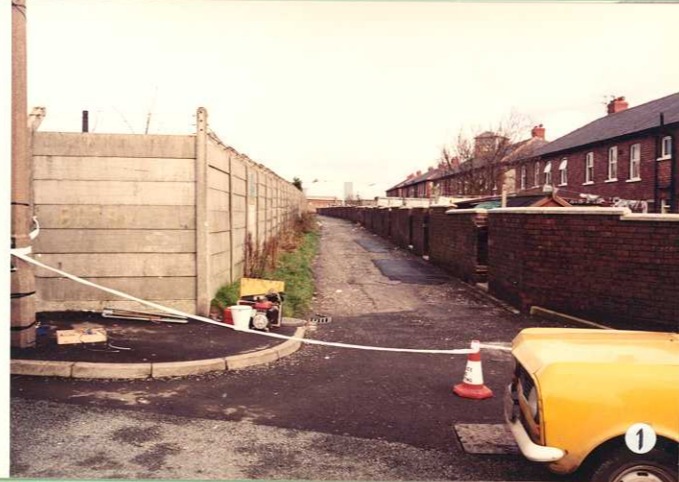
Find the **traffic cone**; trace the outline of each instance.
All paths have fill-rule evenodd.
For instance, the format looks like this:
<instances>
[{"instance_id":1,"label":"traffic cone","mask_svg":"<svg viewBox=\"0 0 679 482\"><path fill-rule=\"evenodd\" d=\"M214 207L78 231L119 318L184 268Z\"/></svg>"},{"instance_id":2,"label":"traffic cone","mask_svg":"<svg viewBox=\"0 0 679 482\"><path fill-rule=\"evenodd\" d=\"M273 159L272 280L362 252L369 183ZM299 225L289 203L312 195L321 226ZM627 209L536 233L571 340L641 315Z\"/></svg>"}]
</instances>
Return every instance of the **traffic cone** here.
<instances>
[{"instance_id":1,"label":"traffic cone","mask_svg":"<svg viewBox=\"0 0 679 482\"><path fill-rule=\"evenodd\" d=\"M471 343L471 348L473 352L469 354L465 371L462 383L458 384L453 387L453 392L460 397L479 400L493 397L493 392L488 387L484 385L480 351L480 342L474 339Z\"/></svg>"}]
</instances>

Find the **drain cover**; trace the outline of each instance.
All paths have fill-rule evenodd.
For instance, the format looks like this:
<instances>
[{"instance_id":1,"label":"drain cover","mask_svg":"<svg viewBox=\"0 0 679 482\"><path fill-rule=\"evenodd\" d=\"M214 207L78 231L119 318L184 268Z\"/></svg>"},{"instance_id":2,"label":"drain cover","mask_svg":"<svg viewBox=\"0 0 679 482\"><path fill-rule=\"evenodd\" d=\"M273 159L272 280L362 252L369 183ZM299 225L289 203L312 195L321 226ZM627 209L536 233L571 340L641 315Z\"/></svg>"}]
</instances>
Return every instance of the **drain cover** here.
<instances>
[{"instance_id":1,"label":"drain cover","mask_svg":"<svg viewBox=\"0 0 679 482\"><path fill-rule=\"evenodd\" d=\"M314 316L316 317L312 317L308 320L312 323L319 324L327 324L331 322L333 318L329 317L319 316Z\"/></svg>"}]
</instances>

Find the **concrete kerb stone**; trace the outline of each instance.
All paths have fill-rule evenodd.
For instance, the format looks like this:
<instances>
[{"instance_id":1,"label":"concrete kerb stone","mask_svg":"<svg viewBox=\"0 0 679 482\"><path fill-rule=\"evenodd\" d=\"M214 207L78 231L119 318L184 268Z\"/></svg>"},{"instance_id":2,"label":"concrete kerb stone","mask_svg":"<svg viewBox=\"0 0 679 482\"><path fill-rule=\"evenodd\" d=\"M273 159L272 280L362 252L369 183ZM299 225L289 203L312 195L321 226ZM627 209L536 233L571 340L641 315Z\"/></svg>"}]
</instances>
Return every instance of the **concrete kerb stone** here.
<instances>
[{"instance_id":1,"label":"concrete kerb stone","mask_svg":"<svg viewBox=\"0 0 679 482\"><path fill-rule=\"evenodd\" d=\"M153 378L172 377L176 377L201 374L214 371L222 371L226 370L226 362L224 358L209 359L190 361L173 362L153 363L151 367L151 375Z\"/></svg>"},{"instance_id":2,"label":"concrete kerb stone","mask_svg":"<svg viewBox=\"0 0 679 482\"><path fill-rule=\"evenodd\" d=\"M151 363L105 363L83 362L77 362L73 364L72 375L73 378L95 378L118 379L141 379L150 377L152 372Z\"/></svg>"},{"instance_id":3,"label":"concrete kerb stone","mask_svg":"<svg viewBox=\"0 0 679 482\"><path fill-rule=\"evenodd\" d=\"M15 375L44 376L71 377L74 362L56 361L30 360L25 360L20 359L16 360L11 360L10 367L10 374Z\"/></svg>"},{"instance_id":4,"label":"concrete kerb stone","mask_svg":"<svg viewBox=\"0 0 679 482\"><path fill-rule=\"evenodd\" d=\"M278 351L274 348L269 348L260 351L227 357L225 359L227 370L236 370L252 366L268 363L275 361L279 358Z\"/></svg>"},{"instance_id":5,"label":"concrete kerb stone","mask_svg":"<svg viewBox=\"0 0 679 482\"><path fill-rule=\"evenodd\" d=\"M277 351L279 359L280 358L287 356L297 351L301 347L302 342L297 340L288 340L283 343L273 348ZM296 338L303 338L306 332L306 328L300 326L295 332L293 336Z\"/></svg>"},{"instance_id":6,"label":"concrete kerb stone","mask_svg":"<svg viewBox=\"0 0 679 482\"><path fill-rule=\"evenodd\" d=\"M11 360L11 375L50 376L81 378L116 379L135 379L188 376L216 371L234 370L272 362L296 352L300 347L302 342L297 340L287 340L281 344L264 350L221 358L187 361L155 363L106 363L30 360ZM292 337L303 338L306 331L306 327L298 327Z\"/></svg>"}]
</instances>

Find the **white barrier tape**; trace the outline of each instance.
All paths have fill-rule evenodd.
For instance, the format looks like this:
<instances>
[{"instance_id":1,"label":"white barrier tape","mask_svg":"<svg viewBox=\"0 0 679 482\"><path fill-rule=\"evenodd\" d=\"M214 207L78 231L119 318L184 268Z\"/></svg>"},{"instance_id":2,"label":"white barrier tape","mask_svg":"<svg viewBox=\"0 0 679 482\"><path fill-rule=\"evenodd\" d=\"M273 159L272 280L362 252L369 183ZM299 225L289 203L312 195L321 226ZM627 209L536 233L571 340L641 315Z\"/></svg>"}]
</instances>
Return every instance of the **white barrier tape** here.
<instances>
[{"instance_id":1,"label":"white barrier tape","mask_svg":"<svg viewBox=\"0 0 679 482\"><path fill-rule=\"evenodd\" d=\"M37 217L33 215L32 220L36 227L36 228L29 233L29 237L32 241L33 240L39 235L40 229L39 223Z\"/></svg>"},{"instance_id":2,"label":"white barrier tape","mask_svg":"<svg viewBox=\"0 0 679 482\"><path fill-rule=\"evenodd\" d=\"M225 324L208 318L183 312L178 310L138 298L126 293L99 285L45 264L30 257L22 251L27 248L10 250L10 253L18 258L37 266L50 271L77 282L141 304L169 313L226 328L235 329L232 325ZM291 337L275 333L252 330L236 330L268 337L296 341L313 345L317 345L374 351L431 354L463 355L477 352L480 347L489 349L504 350L511 350L505 347L483 344L478 344L479 348L463 349L434 350L380 347L323 341L305 338Z\"/></svg>"},{"instance_id":3,"label":"white barrier tape","mask_svg":"<svg viewBox=\"0 0 679 482\"><path fill-rule=\"evenodd\" d=\"M21 259L23 259L23 256L27 256L27 255L32 253L32 247L30 246L26 246L28 247L10 249L10 254L14 255L20 258ZM32 261L32 258L28 258L31 259Z\"/></svg>"}]
</instances>

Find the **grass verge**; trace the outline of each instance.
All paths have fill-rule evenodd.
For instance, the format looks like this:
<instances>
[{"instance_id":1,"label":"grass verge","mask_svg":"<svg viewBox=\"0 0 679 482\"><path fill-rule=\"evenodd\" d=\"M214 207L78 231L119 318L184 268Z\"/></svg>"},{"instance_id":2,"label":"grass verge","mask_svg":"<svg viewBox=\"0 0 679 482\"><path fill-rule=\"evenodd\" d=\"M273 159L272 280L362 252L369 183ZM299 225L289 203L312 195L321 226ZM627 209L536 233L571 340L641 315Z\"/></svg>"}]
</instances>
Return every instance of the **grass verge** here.
<instances>
[{"instance_id":1,"label":"grass verge","mask_svg":"<svg viewBox=\"0 0 679 482\"><path fill-rule=\"evenodd\" d=\"M273 268L265 271L260 278L285 281L285 299L283 307L283 315L287 317L305 318L308 314L315 287L313 273L313 260L318 251L320 237L314 215L305 215L295 227L293 236L284 243L286 249L278 255ZM220 310L236 304L239 298L240 282L236 282L220 287L212 302L213 306Z\"/></svg>"}]
</instances>

